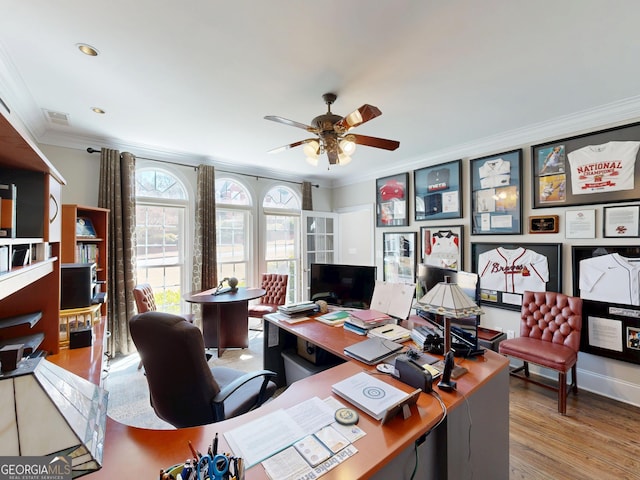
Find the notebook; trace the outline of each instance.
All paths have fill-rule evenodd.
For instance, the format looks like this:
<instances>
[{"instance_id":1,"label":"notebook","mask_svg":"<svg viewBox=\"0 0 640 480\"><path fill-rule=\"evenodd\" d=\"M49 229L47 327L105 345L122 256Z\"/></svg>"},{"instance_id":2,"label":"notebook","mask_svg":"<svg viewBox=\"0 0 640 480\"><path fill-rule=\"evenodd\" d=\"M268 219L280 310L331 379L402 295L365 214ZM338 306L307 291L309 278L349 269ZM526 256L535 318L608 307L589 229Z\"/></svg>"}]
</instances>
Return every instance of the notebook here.
<instances>
[{"instance_id":1,"label":"notebook","mask_svg":"<svg viewBox=\"0 0 640 480\"><path fill-rule=\"evenodd\" d=\"M382 338L374 337L354 344L344 348L344 353L347 355L368 365L373 365L390 356L397 352L403 348L402 344L398 343Z\"/></svg>"}]
</instances>

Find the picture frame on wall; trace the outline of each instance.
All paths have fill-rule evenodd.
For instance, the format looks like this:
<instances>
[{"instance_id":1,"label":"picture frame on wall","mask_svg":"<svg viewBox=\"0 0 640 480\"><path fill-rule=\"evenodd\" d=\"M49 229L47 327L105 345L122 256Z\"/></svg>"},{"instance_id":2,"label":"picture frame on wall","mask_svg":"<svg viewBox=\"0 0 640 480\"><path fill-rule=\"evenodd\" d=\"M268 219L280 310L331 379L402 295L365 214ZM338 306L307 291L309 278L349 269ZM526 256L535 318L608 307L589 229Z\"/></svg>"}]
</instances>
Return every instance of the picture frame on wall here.
<instances>
[{"instance_id":1,"label":"picture frame on wall","mask_svg":"<svg viewBox=\"0 0 640 480\"><path fill-rule=\"evenodd\" d=\"M472 272L478 273L480 281L480 302L486 305L509 310L520 311L522 304L522 298L524 290L535 291L543 291L562 292L562 243L519 243L515 244L499 243L477 243L471 243L472 265Z\"/></svg>"},{"instance_id":2,"label":"picture frame on wall","mask_svg":"<svg viewBox=\"0 0 640 480\"><path fill-rule=\"evenodd\" d=\"M603 236L607 238L636 238L640 237L640 205L633 205L629 206L603 207Z\"/></svg>"},{"instance_id":3,"label":"picture frame on wall","mask_svg":"<svg viewBox=\"0 0 640 480\"><path fill-rule=\"evenodd\" d=\"M457 270L462 270L464 265L463 260L464 242L463 225L454 225L452 226L424 226L420 228L421 247L419 259L421 263L442 268Z\"/></svg>"},{"instance_id":4,"label":"picture frame on wall","mask_svg":"<svg viewBox=\"0 0 640 480\"><path fill-rule=\"evenodd\" d=\"M565 212L565 238L570 239L590 239L595 238L595 234L596 230L595 226L596 222L596 213L595 209L582 209L580 210L570 210Z\"/></svg>"},{"instance_id":5,"label":"picture frame on wall","mask_svg":"<svg viewBox=\"0 0 640 480\"><path fill-rule=\"evenodd\" d=\"M633 277L628 272L634 270L633 264L640 261L640 246L592 245L575 245L571 247L572 259L572 272L573 296L582 297L583 307L583 320L581 334L580 351L633 363L640 364L640 304ZM591 272L599 272L596 277Z\"/></svg>"},{"instance_id":6,"label":"picture frame on wall","mask_svg":"<svg viewBox=\"0 0 640 480\"><path fill-rule=\"evenodd\" d=\"M522 149L510 151L470 160L471 183L472 221L472 234L476 235L485 234L522 234L522 204L521 200L522 184Z\"/></svg>"},{"instance_id":7,"label":"picture frame on wall","mask_svg":"<svg viewBox=\"0 0 640 480\"><path fill-rule=\"evenodd\" d=\"M571 206L635 201L640 200L640 167L637 161L640 150L640 122L580 135L532 146L531 150L533 189L532 208L566 207Z\"/></svg>"},{"instance_id":8,"label":"picture frame on wall","mask_svg":"<svg viewBox=\"0 0 640 480\"><path fill-rule=\"evenodd\" d=\"M409 226L408 190L409 174L407 173L399 174L376 179L376 227Z\"/></svg>"},{"instance_id":9,"label":"picture frame on wall","mask_svg":"<svg viewBox=\"0 0 640 480\"><path fill-rule=\"evenodd\" d=\"M416 221L449 219L462 217L462 197L461 193L462 175L462 160L457 160L414 170L413 175L414 182L415 208L414 217Z\"/></svg>"},{"instance_id":10,"label":"picture frame on wall","mask_svg":"<svg viewBox=\"0 0 640 480\"><path fill-rule=\"evenodd\" d=\"M416 248L417 232L383 232L383 280L392 283L415 283L416 259Z\"/></svg>"}]
</instances>

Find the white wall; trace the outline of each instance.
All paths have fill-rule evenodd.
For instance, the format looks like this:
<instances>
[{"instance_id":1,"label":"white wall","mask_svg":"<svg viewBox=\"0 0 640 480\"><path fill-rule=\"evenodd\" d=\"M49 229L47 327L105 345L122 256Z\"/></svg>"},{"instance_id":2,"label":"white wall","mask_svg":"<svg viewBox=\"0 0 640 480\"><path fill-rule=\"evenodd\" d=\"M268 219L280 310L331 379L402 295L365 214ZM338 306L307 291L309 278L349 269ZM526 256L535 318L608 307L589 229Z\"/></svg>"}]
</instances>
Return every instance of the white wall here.
<instances>
[{"instance_id":1,"label":"white wall","mask_svg":"<svg viewBox=\"0 0 640 480\"><path fill-rule=\"evenodd\" d=\"M375 228L375 261L379 271L382 272L382 232L414 231L419 234L421 226L436 225L440 226L464 224L464 239L463 270L471 271L471 242L496 243L562 243L562 293L573 295L571 246L576 245L638 245L638 239L618 239L602 238L603 205L594 205L566 208L531 209L531 178L530 145L542 143L553 139L542 139L525 145L507 145L498 151L480 152L472 158L495 154L517 148L523 148L523 191L521 195L523 206L523 232L528 231L528 217L532 215L560 215L560 231L556 234L490 235L471 235L471 208L469 178L469 158L463 158L462 192L463 200L463 218L433 222L424 221L418 222L413 221L413 203L410 208L410 221L408 227L383 228ZM580 352L578 363L578 384L580 388L640 406L640 377L638 373L638 365L586 353ZM566 210L596 209L596 239L566 240L564 230L564 214ZM366 201L375 202L375 180L367 180L360 183L335 188L333 194L334 208L339 209L361 204ZM489 307L481 305L485 313L481 318L482 326L503 331L512 331L519 335L520 321L519 312ZM424 165L415 168L420 168L445 162L425 160ZM555 377L554 373L548 370L537 370L543 375ZM413 191L413 172L410 172L409 183ZM396 172L388 172L384 176L407 172L400 170ZM375 226L375 212L370 220L371 224ZM614 125L605 125L601 128L606 128Z\"/></svg>"}]
</instances>

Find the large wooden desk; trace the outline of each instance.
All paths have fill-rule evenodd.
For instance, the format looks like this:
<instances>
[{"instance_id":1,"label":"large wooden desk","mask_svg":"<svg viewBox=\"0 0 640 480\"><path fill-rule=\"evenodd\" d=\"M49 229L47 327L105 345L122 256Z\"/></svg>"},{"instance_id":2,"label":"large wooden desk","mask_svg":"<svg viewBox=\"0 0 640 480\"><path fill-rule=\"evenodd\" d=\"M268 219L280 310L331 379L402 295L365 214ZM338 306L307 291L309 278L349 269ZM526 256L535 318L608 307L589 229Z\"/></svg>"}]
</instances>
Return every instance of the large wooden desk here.
<instances>
[{"instance_id":1,"label":"large wooden desk","mask_svg":"<svg viewBox=\"0 0 640 480\"><path fill-rule=\"evenodd\" d=\"M429 458L431 463L420 478L476 478L507 479L509 475L509 444L508 359L488 349L484 355L470 359L456 358L456 364L466 367L469 371L457 380L457 390L450 393L438 390L434 382L434 389L442 398L448 410L447 419L430 438L433 443L424 445L421 457L422 467ZM278 373L278 383L285 384L284 362L281 353L297 346L297 339L301 338L365 370L374 370L374 368L345 355L344 348L352 344L367 339L340 327L333 327L313 320L292 324L278 320L275 315L265 315L263 362L266 368ZM413 466L412 446L408 451L403 451L394 462L390 462L375 478L396 478L393 470L408 462ZM403 325L408 328L427 323L418 316L413 316ZM431 428L421 414L419 422L425 422L424 433ZM432 414L440 408L436 404L429 409ZM400 383L388 377L396 385ZM409 442L411 445L420 435ZM420 398L428 396L422 393ZM298 382L292 385L297 388ZM415 420L410 418L407 423Z\"/></svg>"},{"instance_id":2,"label":"large wooden desk","mask_svg":"<svg viewBox=\"0 0 640 480\"><path fill-rule=\"evenodd\" d=\"M449 411L446 422L432 432L418 448L419 468L415 478L470 478L471 467L475 478L508 479L508 384L507 359L489 350L483 358L474 361L464 360L469 373L458 379L458 392L440 393ZM279 396L259 409L236 418L205 426L174 430L152 430L126 426L108 417L102 469L85 477L89 479L140 478L157 478L160 468L182 462L190 456L188 445L190 440L197 449L204 450L218 431L220 435L220 450L229 450L222 433L277 409L290 407L314 396L325 398L331 394L331 385L362 370L366 366L354 361L350 361L310 377L296 382ZM415 460L414 443L433 428L442 416L440 405L434 397L422 393L416 406L411 407L412 416L407 420L397 417L384 426L362 413L359 426L368 434L353 444L360 452L320 478L327 480L371 478L380 479L410 479ZM51 361L99 384L102 359L102 345L96 341L92 347L70 350L47 358ZM271 334L284 335L304 334L309 340L325 339L328 346L363 338L338 329L314 321L300 324L296 328L272 330ZM247 471L246 480L268 479L260 464ZM413 390L398 381L388 378L392 384L407 391ZM265 330L279 326L265 321ZM473 418L473 427L469 429L468 418ZM483 463L491 463L491 469Z\"/></svg>"},{"instance_id":3,"label":"large wooden desk","mask_svg":"<svg viewBox=\"0 0 640 480\"><path fill-rule=\"evenodd\" d=\"M187 293L182 297L188 302L202 304L203 333L205 348L218 348L218 358L223 354L226 348L247 348L249 343L248 336L248 301L261 297L266 294L266 290L258 288L247 288L239 287L237 291L218 294L214 294L215 289Z\"/></svg>"}]
</instances>

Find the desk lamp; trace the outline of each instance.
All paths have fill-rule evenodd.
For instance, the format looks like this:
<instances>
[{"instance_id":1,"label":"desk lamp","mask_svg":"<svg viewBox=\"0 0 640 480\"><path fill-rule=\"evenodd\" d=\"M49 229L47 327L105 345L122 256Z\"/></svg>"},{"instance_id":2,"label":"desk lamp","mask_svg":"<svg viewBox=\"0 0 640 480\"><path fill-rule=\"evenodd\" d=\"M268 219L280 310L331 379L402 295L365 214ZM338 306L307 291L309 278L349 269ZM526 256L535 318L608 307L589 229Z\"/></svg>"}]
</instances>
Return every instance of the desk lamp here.
<instances>
[{"instance_id":1,"label":"desk lamp","mask_svg":"<svg viewBox=\"0 0 640 480\"><path fill-rule=\"evenodd\" d=\"M457 284L451 282L451 277L445 276L444 282L440 282L430 290L421 298L417 302L423 310L442 316L444 319L444 355L451 350L451 318L465 318L476 315L480 315L484 313L469 296L467 296Z\"/></svg>"},{"instance_id":2,"label":"desk lamp","mask_svg":"<svg viewBox=\"0 0 640 480\"><path fill-rule=\"evenodd\" d=\"M0 456L17 456L42 457L46 468L69 474L73 479L101 468L105 432L108 392L96 385L48 361L42 357L22 359L14 370L3 372L0 376Z\"/></svg>"}]
</instances>

